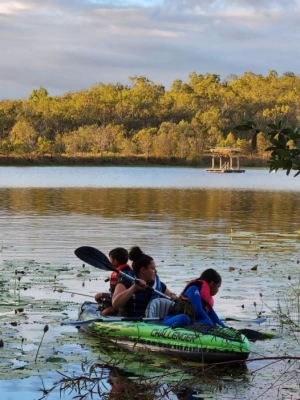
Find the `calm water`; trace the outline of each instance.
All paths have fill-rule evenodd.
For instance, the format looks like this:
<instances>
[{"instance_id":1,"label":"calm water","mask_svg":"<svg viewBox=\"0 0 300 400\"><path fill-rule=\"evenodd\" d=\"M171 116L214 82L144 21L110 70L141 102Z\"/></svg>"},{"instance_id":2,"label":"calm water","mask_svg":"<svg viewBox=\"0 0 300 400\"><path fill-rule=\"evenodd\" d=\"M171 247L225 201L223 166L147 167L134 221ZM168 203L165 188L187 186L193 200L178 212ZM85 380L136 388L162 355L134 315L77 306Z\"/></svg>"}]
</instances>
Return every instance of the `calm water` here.
<instances>
[{"instance_id":1,"label":"calm water","mask_svg":"<svg viewBox=\"0 0 300 400\"><path fill-rule=\"evenodd\" d=\"M255 316L254 302L259 303L259 293L267 298L269 307L277 303L279 289L289 273L294 277L298 268L300 218L299 209L300 178L287 177L284 172L274 174L264 170L248 170L243 174L211 174L202 169L184 168L84 167L51 167L27 168L1 167L0 172L0 247L0 262L32 260L39 263L64 263L75 269L81 265L73 253L76 248L83 245L94 246L106 253L113 247L120 246L128 248L136 244L155 258L161 279L178 294L186 281L199 276L199 272L208 267L216 267L223 277L222 289L216 298L217 310L223 316ZM107 288L107 272L93 271L93 275L83 285L82 280L67 278L68 290L90 295ZM20 392L12 384L3 382L2 386L6 397L1 396L1 400L8 400ZM39 294L32 288L32 294L70 300L70 296L46 290ZM37 385L30 380L29 400L37 399L32 395ZM69 310L69 318L76 318L76 306ZM72 302L79 304L85 299L79 296L72 297ZM250 268L258 264L258 273L254 275ZM237 268L233 273L229 273L229 267ZM254 394L249 391L249 399Z\"/></svg>"},{"instance_id":2,"label":"calm water","mask_svg":"<svg viewBox=\"0 0 300 400\"><path fill-rule=\"evenodd\" d=\"M112 246L119 245L127 247L138 244L162 258L174 251L185 246L197 246L200 252L209 252L209 245L213 241L218 253L227 245L226 240L230 239L231 230L236 234L294 234L300 229L298 205L300 178L287 177L284 173L271 174L264 170L250 170L243 174L212 174L200 169L176 168L122 168L118 167L82 168L0 168L0 219L1 223L0 242L6 249L2 256L21 258L33 258L37 261L54 261L63 260L74 262L73 250L80 245L87 244L98 247L103 251L109 251Z\"/></svg>"},{"instance_id":3,"label":"calm water","mask_svg":"<svg viewBox=\"0 0 300 400\"><path fill-rule=\"evenodd\" d=\"M181 188L188 189L195 188L199 189L218 188L229 189L274 190L299 191L300 187L300 179L293 179L293 174L286 176L285 172L270 173L265 170L247 170L245 174L228 174L208 173L203 169L193 168L127 167L14 167L0 167L0 188L117 188L173 188L177 189Z\"/></svg>"}]
</instances>

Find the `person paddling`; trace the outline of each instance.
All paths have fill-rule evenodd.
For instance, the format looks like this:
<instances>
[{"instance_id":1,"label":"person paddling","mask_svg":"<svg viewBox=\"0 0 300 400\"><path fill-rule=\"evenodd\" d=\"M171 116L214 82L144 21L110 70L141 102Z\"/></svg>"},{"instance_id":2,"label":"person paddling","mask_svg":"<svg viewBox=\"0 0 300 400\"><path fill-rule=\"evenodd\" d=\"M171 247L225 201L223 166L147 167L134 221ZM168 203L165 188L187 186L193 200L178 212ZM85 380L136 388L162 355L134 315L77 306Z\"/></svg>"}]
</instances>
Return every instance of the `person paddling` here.
<instances>
[{"instance_id":1,"label":"person paddling","mask_svg":"<svg viewBox=\"0 0 300 400\"><path fill-rule=\"evenodd\" d=\"M97 293L94 298L98 304L103 304L103 308L100 315L107 316L112 316L118 314L118 310L112 306L111 300L117 284L118 277L119 275L117 271L112 271L110 278L110 292L108 293L103 292ZM118 247L113 249L109 253L109 258L112 265L119 271L127 273L133 270L128 264L128 257L129 259L128 251L124 248Z\"/></svg>"},{"instance_id":2,"label":"person paddling","mask_svg":"<svg viewBox=\"0 0 300 400\"><path fill-rule=\"evenodd\" d=\"M214 301L213 297L217 294L222 282L221 276L215 270L210 268L204 271L199 278L193 280L188 282L178 299L170 309L163 322L163 325L174 327L183 327L199 323L211 325L211 326L216 325L225 326L214 310Z\"/></svg>"},{"instance_id":3,"label":"person paddling","mask_svg":"<svg viewBox=\"0 0 300 400\"><path fill-rule=\"evenodd\" d=\"M133 246L129 252L129 258L132 262L132 266L133 272L129 272L128 274L135 278L137 282L133 282L122 276L118 276L118 282L116 286L112 300L112 305L119 310L118 316L145 316L145 311L150 300L158 297L158 295L147 288L150 287L171 297L174 295L160 279L157 273L155 263L152 257L144 253L139 246Z\"/></svg>"}]
</instances>

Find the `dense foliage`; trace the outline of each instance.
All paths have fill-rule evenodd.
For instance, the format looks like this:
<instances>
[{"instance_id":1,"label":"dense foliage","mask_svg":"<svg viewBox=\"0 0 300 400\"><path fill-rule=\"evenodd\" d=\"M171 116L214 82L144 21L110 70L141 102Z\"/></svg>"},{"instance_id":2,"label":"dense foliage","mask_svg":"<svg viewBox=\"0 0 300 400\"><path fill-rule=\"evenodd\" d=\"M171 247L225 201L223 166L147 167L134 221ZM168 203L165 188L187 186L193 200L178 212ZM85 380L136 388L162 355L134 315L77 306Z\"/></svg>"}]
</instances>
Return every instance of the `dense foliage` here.
<instances>
[{"instance_id":1,"label":"dense foliage","mask_svg":"<svg viewBox=\"0 0 300 400\"><path fill-rule=\"evenodd\" d=\"M0 102L0 153L8 159L12 156L27 159L64 156L71 157L128 157L141 156L146 159L153 158L171 160L175 158L186 162L199 163L204 152L212 147L239 147L246 155L254 152L261 155L266 148L271 146L270 137L263 129L270 121L279 118L292 125L298 125L300 102L300 77L290 71L279 77L276 71L269 71L267 76L257 75L246 71L242 77L230 76L222 82L219 75L211 74L202 75L191 72L188 84L176 79L169 90L141 76L131 77L129 86L97 83L88 90L67 93L62 96L50 96L45 88L34 89L27 100L4 100ZM256 122L261 128L258 132L255 151L251 146L252 131L248 129L240 130L234 128L243 124L245 118Z\"/></svg>"},{"instance_id":2,"label":"dense foliage","mask_svg":"<svg viewBox=\"0 0 300 400\"><path fill-rule=\"evenodd\" d=\"M252 144L252 148L257 149L257 138L260 133L264 132L268 137L271 145L265 150L270 152L270 158L268 162L270 166L270 171L276 171L280 169L286 170L286 174L289 175L290 171L293 170L297 171L294 176L300 175L300 134L299 127L291 125L287 125L283 120L275 120L275 122L271 124L267 124L264 128L259 128L255 121L247 121L246 123L236 127L237 130L242 131L253 131Z\"/></svg>"}]
</instances>

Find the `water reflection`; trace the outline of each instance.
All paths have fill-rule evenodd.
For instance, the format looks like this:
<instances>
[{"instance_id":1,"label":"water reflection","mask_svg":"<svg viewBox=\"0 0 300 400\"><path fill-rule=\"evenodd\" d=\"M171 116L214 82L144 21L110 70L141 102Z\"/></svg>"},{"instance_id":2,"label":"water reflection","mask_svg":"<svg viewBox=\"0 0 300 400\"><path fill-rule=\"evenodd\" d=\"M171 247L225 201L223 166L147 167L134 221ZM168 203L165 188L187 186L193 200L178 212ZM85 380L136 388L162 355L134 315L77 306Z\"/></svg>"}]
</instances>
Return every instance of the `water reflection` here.
<instances>
[{"instance_id":1,"label":"water reflection","mask_svg":"<svg viewBox=\"0 0 300 400\"><path fill-rule=\"evenodd\" d=\"M143 220L167 220L178 221L195 220L209 222L213 221L245 224L245 231L254 219L258 230L266 230L266 225L279 229L283 226L288 229L292 222L299 223L298 212L298 194L294 192L277 192L271 193L267 191L241 191L218 189L146 189L107 188L93 189L55 189L42 188L38 189L0 189L0 199L1 215L15 215L48 216L76 214L81 215L96 215L117 220L121 217ZM257 222L262 221L261 227Z\"/></svg>"},{"instance_id":2,"label":"water reflection","mask_svg":"<svg viewBox=\"0 0 300 400\"><path fill-rule=\"evenodd\" d=\"M17 188L13 189L0 189L0 221L1 225L0 246L5 247L5 257L32 258L38 261L58 261L75 262L74 249L85 244L97 247L106 252L116 245L129 248L136 243L155 255L157 262L178 263L181 257L186 265L197 253L211 258L213 248L215 258L222 259L230 246L237 244L236 238L240 239L239 244L255 244L260 235L268 240L267 235L275 236L284 234L293 238L294 242L291 246L297 247L300 237L297 232L300 228L300 219L298 209L298 196L296 192L280 192L213 189L144 189L111 188L85 189ZM241 249L245 253L252 249L239 247L235 249L237 257L241 257ZM296 249L289 247L291 256ZM260 240L261 247L266 244Z\"/></svg>"},{"instance_id":3,"label":"water reflection","mask_svg":"<svg viewBox=\"0 0 300 400\"><path fill-rule=\"evenodd\" d=\"M74 255L75 248L84 245L94 246L106 253L114 246L130 247L136 243L154 257L157 264L160 277L176 293L180 293L186 281L199 276L199 272L208 267L215 267L221 274L224 282L216 300L216 309L221 316L254 317L257 310L270 313L268 306L276 305L278 297L283 301L289 290L288 284L298 287L299 259L300 220L298 206L298 190L278 191L278 182L275 191L270 190L272 176L265 186L261 180L256 189L249 187L243 190L234 178L214 177L208 174L203 178L210 181L206 187L184 187L173 188L129 187L130 180L128 175L127 187L97 187L67 188L55 187L53 179L45 188L40 176L36 187L0 187L0 260L4 271L9 268L5 260L18 260L11 264L13 269L19 268L24 260L33 260L41 264L41 271L52 270L55 264L67 264L70 272L67 277L57 276L66 290L92 295L108 288L104 280L109 275L91 267L91 273L82 279L77 277L82 264ZM287 351L285 340L274 340L266 344L254 344L251 354L279 354ZM28 294L33 297L47 297L70 301L71 295L47 290L45 282L43 288L36 292L33 284ZM228 385L228 399L235 395L235 387ZM77 307L67 311L69 319L75 318ZM248 398L253 397L253 389L247 384ZM149 170L138 175L147 180ZM186 168L186 184L191 181ZM89 183L95 178L98 183L101 178L90 176ZM193 183L196 179L196 171L192 170ZM23 329L29 332L31 328L27 323ZM179 184L183 183L183 175L179 175ZM259 266L255 272L251 270L254 264ZM74 169L72 174L74 180L78 171ZM78 303L86 299L77 296ZM155 174L156 183L162 178ZM254 329L267 329L254 326L249 326ZM163 178L165 184L170 174ZM42 309L46 317L48 310ZM214 187L219 181L221 187ZM251 186L248 180L244 185ZM244 376L236 377L243 380ZM291 281L286 278L291 275Z\"/></svg>"},{"instance_id":4,"label":"water reflection","mask_svg":"<svg viewBox=\"0 0 300 400\"><path fill-rule=\"evenodd\" d=\"M205 232L216 232L223 228L234 229L238 226L243 226L244 231L266 232L286 231L291 232L298 230L300 225L298 209L298 194L294 192L247 191L218 189L146 189L107 188L93 189L55 189L42 188L38 189L0 189L0 217L5 218L10 217L19 218L29 215L33 218L41 217L74 216L97 216L112 219L117 223L122 219L137 221L171 222L180 229L183 222L187 229L192 225L201 225L201 230Z\"/></svg>"},{"instance_id":5,"label":"water reflection","mask_svg":"<svg viewBox=\"0 0 300 400\"><path fill-rule=\"evenodd\" d=\"M218 365L213 364L207 365L177 359L146 351L135 351L134 354L124 352L117 346L107 342L102 338L91 340L88 336L85 347L89 348L94 356L89 362L82 363L82 373L70 376L65 376L55 383L55 387L60 389L64 392L77 391L83 395L92 392L104 395L110 393L109 399L116 399L120 398L146 400L188 400L214 398L219 398L217 393L222 391L224 397L232 398L233 394L237 394L243 398L249 383L250 375L246 363L242 362L225 363Z\"/></svg>"}]
</instances>

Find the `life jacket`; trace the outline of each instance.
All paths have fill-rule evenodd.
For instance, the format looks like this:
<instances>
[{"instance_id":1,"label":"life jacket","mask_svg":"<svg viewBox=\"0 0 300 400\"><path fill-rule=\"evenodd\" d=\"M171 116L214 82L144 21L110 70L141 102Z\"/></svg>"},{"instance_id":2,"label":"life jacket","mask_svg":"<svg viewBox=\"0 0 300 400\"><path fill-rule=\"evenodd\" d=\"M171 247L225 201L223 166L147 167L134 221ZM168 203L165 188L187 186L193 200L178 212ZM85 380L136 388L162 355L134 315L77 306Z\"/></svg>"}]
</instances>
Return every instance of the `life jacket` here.
<instances>
[{"instance_id":1,"label":"life jacket","mask_svg":"<svg viewBox=\"0 0 300 400\"><path fill-rule=\"evenodd\" d=\"M195 312L191 303L190 302L189 298L184 295L185 291L192 286L197 286L199 290L200 295L203 309L208 312L213 308L214 302L213 298L210 294L210 288L209 284L205 281L199 279L195 279L187 283L187 284L177 300L175 301L174 305L171 306L169 310L168 315L173 315L184 314L190 317L192 320L195 319Z\"/></svg>"},{"instance_id":2,"label":"life jacket","mask_svg":"<svg viewBox=\"0 0 300 400\"><path fill-rule=\"evenodd\" d=\"M186 287L185 287L180 296L183 300L188 300L188 299L184 294L187 289L192 286L197 286L199 289L202 305L206 312L208 312L213 308L214 304L214 300L210 293L210 287L208 283L206 281L198 279L196 279L187 283Z\"/></svg>"},{"instance_id":3,"label":"life jacket","mask_svg":"<svg viewBox=\"0 0 300 400\"><path fill-rule=\"evenodd\" d=\"M118 280L119 274L117 271L113 271L111 274L110 279L110 292L113 294L115 290L116 285ZM132 268L127 264L121 264L123 265L119 265L116 269L119 271L128 272L132 271Z\"/></svg>"},{"instance_id":4,"label":"life jacket","mask_svg":"<svg viewBox=\"0 0 300 400\"><path fill-rule=\"evenodd\" d=\"M159 297L159 295L149 290L137 290L131 297L123 307L119 309L119 315L124 316L141 316L141 317L145 316L145 312L148 304L152 299ZM152 285L148 285L152 288L160 292L162 291L162 285L158 275L155 275L155 279ZM136 279L136 278L131 270L128 274L129 275ZM133 286L133 281L132 284Z\"/></svg>"}]
</instances>

